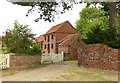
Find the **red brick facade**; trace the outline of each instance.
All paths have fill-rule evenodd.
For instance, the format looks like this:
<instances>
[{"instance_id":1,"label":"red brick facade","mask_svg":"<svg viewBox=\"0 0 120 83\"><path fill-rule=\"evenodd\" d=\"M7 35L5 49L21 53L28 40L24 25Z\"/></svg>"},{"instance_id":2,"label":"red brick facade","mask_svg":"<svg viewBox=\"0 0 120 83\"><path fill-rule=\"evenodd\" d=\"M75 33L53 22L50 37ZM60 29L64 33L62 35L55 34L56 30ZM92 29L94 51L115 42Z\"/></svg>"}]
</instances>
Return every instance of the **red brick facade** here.
<instances>
[{"instance_id":1,"label":"red brick facade","mask_svg":"<svg viewBox=\"0 0 120 83\"><path fill-rule=\"evenodd\" d=\"M71 54L72 57L70 57L76 59L77 57L77 49L80 45L80 37L75 28L67 21L66 21L62 23L52 27L48 32L47 30L47 33L37 38L36 41L42 45L42 49L46 52L44 53L61 53L63 51L64 53L68 53ZM44 38L41 37L43 36ZM72 46L74 45L75 47Z\"/></svg>"}]
</instances>

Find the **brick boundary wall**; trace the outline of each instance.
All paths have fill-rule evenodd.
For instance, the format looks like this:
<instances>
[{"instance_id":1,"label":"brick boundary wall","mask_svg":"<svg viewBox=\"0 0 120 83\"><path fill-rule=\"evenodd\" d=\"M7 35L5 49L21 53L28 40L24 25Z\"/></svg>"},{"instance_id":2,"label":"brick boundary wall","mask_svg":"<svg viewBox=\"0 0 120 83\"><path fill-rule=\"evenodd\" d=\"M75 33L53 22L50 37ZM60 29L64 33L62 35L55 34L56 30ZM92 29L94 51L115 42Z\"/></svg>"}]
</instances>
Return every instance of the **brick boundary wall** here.
<instances>
[{"instance_id":1,"label":"brick boundary wall","mask_svg":"<svg viewBox=\"0 0 120 83\"><path fill-rule=\"evenodd\" d=\"M78 51L78 65L81 66L82 66L90 68L96 68L106 70L111 70L120 71L120 64L117 63L120 62L120 50L111 48L105 45L99 44L90 44L92 45L87 45L87 46L81 49L81 47Z\"/></svg>"},{"instance_id":2,"label":"brick boundary wall","mask_svg":"<svg viewBox=\"0 0 120 83\"><path fill-rule=\"evenodd\" d=\"M42 63L41 62L41 56L39 55L34 55L36 56L32 55L34 56L30 55L10 55L10 68L21 67L28 67L38 64Z\"/></svg>"}]
</instances>

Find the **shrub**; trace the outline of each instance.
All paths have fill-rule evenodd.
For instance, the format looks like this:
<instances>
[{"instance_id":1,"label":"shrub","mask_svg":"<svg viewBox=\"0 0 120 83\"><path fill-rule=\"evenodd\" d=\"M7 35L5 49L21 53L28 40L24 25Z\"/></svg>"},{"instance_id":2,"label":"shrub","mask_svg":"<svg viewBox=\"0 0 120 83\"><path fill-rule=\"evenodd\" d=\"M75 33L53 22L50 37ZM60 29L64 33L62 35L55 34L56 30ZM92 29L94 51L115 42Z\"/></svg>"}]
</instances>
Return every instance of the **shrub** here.
<instances>
[{"instance_id":1,"label":"shrub","mask_svg":"<svg viewBox=\"0 0 120 83\"><path fill-rule=\"evenodd\" d=\"M31 48L30 49L31 53L34 54L42 54L42 49L41 49L39 44L33 44Z\"/></svg>"},{"instance_id":2,"label":"shrub","mask_svg":"<svg viewBox=\"0 0 120 83\"><path fill-rule=\"evenodd\" d=\"M119 49L120 47L120 41L107 41L106 44L110 47Z\"/></svg>"},{"instance_id":3,"label":"shrub","mask_svg":"<svg viewBox=\"0 0 120 83\"><path fill-rule=\"evenodd\" d=\"M108 45L109 47L116 48L120 48L120 41L117 37L116 34L116 30L113 28L108 28L103 30L98 27L97 27L93 29L90 29L92 30L88 32L87 36L88 38L83 40L85 41L85 42L89 44L98 43L102 43Z\"/></svg>"},{"instance_id":4,"label":"shrub","mask_svg":"<svg viewBox=\"0 0 120 83\"><path fill-rule=\"evenodd\" d=\"M18 54L22 54L35 55L41 55L42 53L42 49L41 49L39 44L33 44L29 49L25 50L21 50L16 53Z\"/></svg>"},{"instance_id":5,"label":"shrub","mask_svg":"<svg viewBox=\"0 0 120 83\"><path fill-rule=\"evenodd\" d=\"M8 49L5 45L3 48L2 46L2 53L5 54L12 52L11 51L9 47Z\"/></svg>"}]
</instances>

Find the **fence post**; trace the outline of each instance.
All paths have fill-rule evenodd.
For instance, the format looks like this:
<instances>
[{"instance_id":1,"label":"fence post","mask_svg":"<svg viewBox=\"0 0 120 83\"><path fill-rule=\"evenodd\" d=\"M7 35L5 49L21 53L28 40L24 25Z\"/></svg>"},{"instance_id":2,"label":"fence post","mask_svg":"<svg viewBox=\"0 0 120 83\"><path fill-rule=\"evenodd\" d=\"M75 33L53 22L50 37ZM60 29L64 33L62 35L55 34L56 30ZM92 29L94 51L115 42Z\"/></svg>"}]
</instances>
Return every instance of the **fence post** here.
<instances>
[{"instance_id":1,"label":"fence post","mask_svg":"<svg viewBox=\"0 0 120 83\"><path fill-rule=\"evenodd\" d=\"M53 64L54 60L54 55L51 55L51 61Z\"/></svg>"},{"instance_id":2,"label":"fence post","mask_svg":"<svg viewBox=\"0 0 120 83\"><path fill-rule=\"evenodd\" d=\"M41 64L43 64L43 55L42 53L41 60Z\"/></svg>"},{"instance_id":3,"label":"fence post","mask_svg":"<svg viewBox=\"0 0 120 83\"><path fill-rule=\"evenodd\" d=\"M10 54L8 54L7 57L7 65L9 69L10 66Z\"/></svg>"},{"instance_id":4,"label":"fence post","mask_svg":"<svg viewBox=\"0 0 120 83\"><path fill-rule=\"evenodd\" d=\"M61 52L62 56L62 62L64 59L64 52L63 51Z\"/></svg>"}]
</instances>

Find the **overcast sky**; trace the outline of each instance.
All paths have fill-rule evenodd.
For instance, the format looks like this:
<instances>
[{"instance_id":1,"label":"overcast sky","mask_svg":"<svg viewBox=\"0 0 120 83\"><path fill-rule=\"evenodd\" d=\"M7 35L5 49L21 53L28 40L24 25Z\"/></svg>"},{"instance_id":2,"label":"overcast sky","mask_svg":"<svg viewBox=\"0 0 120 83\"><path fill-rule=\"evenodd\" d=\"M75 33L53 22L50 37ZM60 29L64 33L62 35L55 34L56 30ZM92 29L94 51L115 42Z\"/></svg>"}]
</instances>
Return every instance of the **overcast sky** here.
<instances>
[{"instance_id":1,"label":"overcast sky","mask_svg":"<svg viewBox=\"0 0 120 83\"><path fill-rule=\"evenodd\" d=\"M38 35L36 36L38 36L45 33L46 32L53 26L60 23L65 21L67 20L74 26L75 26L76 20L79 19L79 13L82 9L83 8L85 7L85 4L74 5L74 6L73 10L67 11L65 14L57 16L55 20L55 22L50 22L50 23L43 20L39 20L39 22L35 22L34 23L35 17L36 19L39 14L34 12L34 13L29 14L28 18L27 16L26 18L26 14L28 10L28 9L32 8L28 6L26 7L17 5L10 3L5 0L0 0L0 13L1 11L0 16L0 34L1 36L3 31L4 32L7 30L5 29L9 29L13 28L14 25L13 24L16 19L19 23L24 24L30 25L29 26L29 28L32 28L33 33L36 34Z\"/></svg>"}]
</instances>

